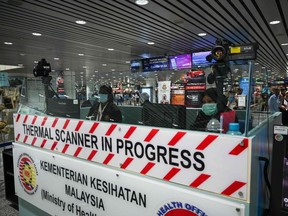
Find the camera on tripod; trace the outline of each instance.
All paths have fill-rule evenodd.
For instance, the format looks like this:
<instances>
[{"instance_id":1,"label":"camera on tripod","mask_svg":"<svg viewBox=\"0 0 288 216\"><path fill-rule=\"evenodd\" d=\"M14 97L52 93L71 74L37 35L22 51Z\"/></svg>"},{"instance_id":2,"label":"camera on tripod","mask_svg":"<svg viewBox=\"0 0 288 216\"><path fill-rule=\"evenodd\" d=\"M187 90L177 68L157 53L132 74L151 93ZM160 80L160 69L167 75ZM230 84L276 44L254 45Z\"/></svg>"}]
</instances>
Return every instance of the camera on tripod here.
<instances>
[{"instance_id":1,"label":"camera on tripod","mask_svg":"<svg viewBox=\"0 0 288 216\"><path fill-rule=\"evenodd\" d=\"M213 73L213 78L211 78L209 83L212 84L211 81L212 82L219 78L222 79L226 77L230 69L228 62L230 61L245 60L255 60L257 55L258 44L255 43L247 44L236 45L225 39L217 39L215 43L215 45L212 49L210 55L206 56L206 60L210 62L214 59L216 62L211 68Z\"/></svg>"},{"instance_id":2,"label":"camera on tripod","mask_svg":"<svg viewBox=\"0 0 288 216\"><path fill-rule=\"evenodd\" d=\"M39 76L48 77L50 72L51 72L51 68L50 63L47 62L46 59L42 58L34 68L33 71L34 76L37 77Z\"/></svg>"},{"instance_id":3,"label":"camera on tripod","mask_svg":"<svg viewBox=\"0 0 288 216\"><path fill-rule=\"evenodd\" d=\"M217 39L215 43L215 45L211 51L211 54L207 56L206 55L206 60L210 62L212 62L213 58L217 63L223 63L229 61L229 46L230 46L233 44L227 40L223 39Z\"/></svg>"},{"instance_id":4,"label":"camera on tripod","mask_svg":"<svg viewBox=\"0 0 288 216\"><path fill-rule=\"evenodd\" d=\"M217 39L213 48L210 55L206 56L206 60L210 62L214 59L218 63L225 63L229 61L246 60L255 60L257 56L258 43L257 45L256 43L246 44L236 45L225 39Z\"/></svg>"}]
</instances>

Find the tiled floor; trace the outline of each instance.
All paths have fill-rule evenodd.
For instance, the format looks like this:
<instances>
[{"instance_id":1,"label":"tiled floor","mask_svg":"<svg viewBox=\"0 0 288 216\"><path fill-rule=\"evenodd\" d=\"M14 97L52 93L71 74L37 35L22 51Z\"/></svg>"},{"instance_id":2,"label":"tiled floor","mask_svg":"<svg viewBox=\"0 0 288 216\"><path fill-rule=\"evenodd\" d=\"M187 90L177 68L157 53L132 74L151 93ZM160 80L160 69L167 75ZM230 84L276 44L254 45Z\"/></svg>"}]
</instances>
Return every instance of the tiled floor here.
<instances>
[{"instance_id":1,"label":"tiled floor","mask_svg":"<svg viewBox=\"0 0 288 216\"><path fill-rule=\"evenodd\" d=\"M18 209L17 211L10 202L5 199L5 188L4 181L3 168L2 153L2 149L0 149L0 216L18 216Z\"/></svg>"}]
</instances>

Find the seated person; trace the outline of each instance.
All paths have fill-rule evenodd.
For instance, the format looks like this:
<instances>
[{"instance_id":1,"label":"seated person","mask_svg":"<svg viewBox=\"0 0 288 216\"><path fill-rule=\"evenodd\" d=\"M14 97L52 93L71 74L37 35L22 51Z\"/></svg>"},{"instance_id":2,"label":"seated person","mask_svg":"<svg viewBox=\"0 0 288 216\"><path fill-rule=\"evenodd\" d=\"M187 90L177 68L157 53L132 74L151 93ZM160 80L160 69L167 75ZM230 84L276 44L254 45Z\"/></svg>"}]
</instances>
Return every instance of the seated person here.
<instances>
[{"instance_id":1,"label":"seated person","mask_svg":"<svg viewBox=\"0 0 288 216\"><path fill-rule=\"evenodd\" d=\"M113 122L122 122L122 114L120 110L117 106L113 101L113 94L112 89L110 86L102 85L99 90L99 102L92 106L90 110L89 111L87 118L93 117L90 119L93 120L100 121Z\"/></svg>"},{"instance_id":2,"label":"seated person","mask_svg":"<svg viewBox=\"0 0 288 216\"><path fill-rule=\"evenodd\" d=\"M219 96L216 88L210 88L205 91L205 92L202 99L203 106L202 104L202 109L198 114L195 121L190 127L191 130L205 131L208 123L212 118L214 118L220 121L220 117L221 113L229 111L231 111L227 105L227 98L222 94Z\"/></svg>"},{"instance_id":3,"label":"seated person","mask_svg":"<svg viewBox=\"0 0 288 216\"><path fill-rule=\"evenodd\" d=\"M150 112L153 112L153 105L149 100L149 94L145 92L144 92L140 94L139 102L142 107L143 107L142 110L141 117L142 121L140 123L144 125L151 125L150 119L151 120Z\"/></svg>"}]
</instances>

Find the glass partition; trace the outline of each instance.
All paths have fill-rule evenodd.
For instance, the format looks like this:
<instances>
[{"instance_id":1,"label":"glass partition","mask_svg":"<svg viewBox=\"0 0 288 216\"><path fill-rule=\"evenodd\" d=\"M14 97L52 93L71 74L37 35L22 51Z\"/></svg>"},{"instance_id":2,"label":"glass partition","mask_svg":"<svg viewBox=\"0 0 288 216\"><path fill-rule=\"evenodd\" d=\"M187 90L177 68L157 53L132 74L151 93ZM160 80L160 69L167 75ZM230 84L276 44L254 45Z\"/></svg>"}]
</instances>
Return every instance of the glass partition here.
<instances>
[{"instance_id":1,"label":"glass partition","mask_svg":"<svg viewBox=\"0 0 288 216\"><path fill-rule=\"evenodd\" d=\"M235 62L223 64L205 65L190 69L168 70L149 72L108 72L99 72L91 74L84 74L84 80L78 79L74 72L63 73L60 77L51 73L52 77L48 84L43 81L43 77L30 78L26 80L26 86L22 88L19 112L38 115L48 115L60 117L84 119L96 121L119 122L125 124L142 125L150 127L159 127L217 133L226 133L229 129L229 123L238 123L239 130L242 135L247 136L249 132L270 116L268 105L268 100L271 95L273 84L271 75L268 70L253 61Z\"/></svg>"}]
</instances>

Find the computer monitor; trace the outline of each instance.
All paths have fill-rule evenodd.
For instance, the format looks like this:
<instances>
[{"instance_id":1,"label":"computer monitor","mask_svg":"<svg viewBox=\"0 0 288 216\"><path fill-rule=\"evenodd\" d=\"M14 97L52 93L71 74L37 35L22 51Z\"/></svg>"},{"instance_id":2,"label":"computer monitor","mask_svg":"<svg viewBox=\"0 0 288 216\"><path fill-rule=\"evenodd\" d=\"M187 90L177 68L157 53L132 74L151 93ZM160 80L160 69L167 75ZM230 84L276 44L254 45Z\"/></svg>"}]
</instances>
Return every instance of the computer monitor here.
<instances>
[{"instance_id":1,"label":"computer monitor","mask_svg":"<svg viewBox=\"0 0 288 216\"><path fill-rule=\"evenodd\" d=\"M186 129L186 106L167 104L161 104L147 103L149 104L144 104L142 111L142 121L144 125L151 126L170 128Z\"/></svg>"},{"instance_id":2,"label":"computer monitor","mask_svg":"<svg viewBox=\"0 0 288 216\"><path fill-rule=\"evenodd\" d=\"M46 110L46 114L57 117L74 118L80 119L80 104L78 99L67 99L51 98L47 98Z\"/></svg>"}]
</instances>

